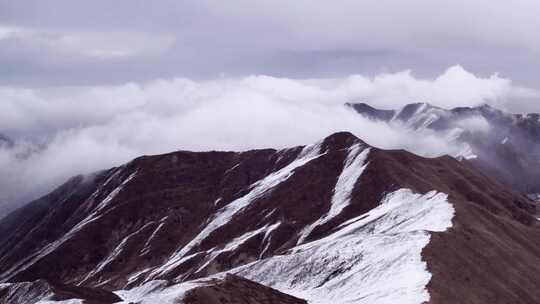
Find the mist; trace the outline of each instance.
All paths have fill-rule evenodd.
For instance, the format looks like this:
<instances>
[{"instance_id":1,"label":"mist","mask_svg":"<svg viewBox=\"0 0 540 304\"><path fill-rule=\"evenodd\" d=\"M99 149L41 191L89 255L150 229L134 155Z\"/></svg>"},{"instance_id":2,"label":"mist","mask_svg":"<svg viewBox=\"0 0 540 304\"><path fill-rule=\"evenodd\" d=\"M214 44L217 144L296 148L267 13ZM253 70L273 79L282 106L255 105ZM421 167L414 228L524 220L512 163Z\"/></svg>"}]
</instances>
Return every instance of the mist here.
<instances>
[{"instance_id":1,"label":"mist","mask_svg":"<svg viewBox=\"0 0 540 304\"><path fill-rule=\"evenodd\" d=\"M529 95L520 97L536 96L537 91L514 86L511 80L494 75L482 78L467 71L462 66L452 66L433 79L419 79L410 71L370 76L358 75L329 79L293 79L254 75L240 78L223 78L207 81L196 81L184 78L161 79L140 83L129 83L117 86L105 86L38 88L0 87L0 132L14 139L15 146L0 148L0 213L10 210L44 194L74 175L85 174L122 164L138 156L181 150L205 151L214 150L242 151L259 148L281 148L312 143L336 131L349 131L373 146L388 149L402 148L421 155L430 157L454 153L459 147L449 144L448 140L426 130L422 137L402 127L368 120L343 105L347 102L367 102L380 108L398 108L410 102L428 102L439 107L474 106L486 103L502 108L512 107L511 100L524 91ZM464 128L485 129L485 121L470 120L462 122Z\"/></svg>"}]
</instances>

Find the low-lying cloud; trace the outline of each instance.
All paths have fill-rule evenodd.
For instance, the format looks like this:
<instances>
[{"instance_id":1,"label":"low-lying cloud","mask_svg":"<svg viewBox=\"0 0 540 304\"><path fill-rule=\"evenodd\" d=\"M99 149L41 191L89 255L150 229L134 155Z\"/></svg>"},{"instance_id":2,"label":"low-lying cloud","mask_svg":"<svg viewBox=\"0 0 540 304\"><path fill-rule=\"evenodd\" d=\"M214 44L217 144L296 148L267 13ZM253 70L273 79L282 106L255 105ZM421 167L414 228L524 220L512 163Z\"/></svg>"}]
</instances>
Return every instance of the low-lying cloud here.
<instances>
[{"instance_id":1,"label":"low-lying cloud","mask_svg":"<svg viewBox=\"0 0 540 304\"><path fill-rule=\"evenodd\" d=\"M232 150L239 151L257 148L280 148L311 143L335 132L345 130L352 132L370 144L384 148L404 148L422 155L431 156L455 152L446 140L426 131L425 136L415 136L408 130L365 119L343 105L347 102L366 102L382 108L396 108L410 102L425 101L441 107L470 106L488 103L501 107L508 105L508 98L519 92L509 80L494 75L486 78L478 77L455 65L435 79L416 79L410 71L371 77L357 75L336 79L318 79L300 80L259 76L232 79L228 78L199 82L181 78L107 87L79 87L39 89L0 88L0 131L16 140L16 147L0 149L0 202L14 206L45 193L71 176L81 173L88 173L120 164L140 155L162 153L177 150ZM484 127L482 121L466 121L464 125L480 129Z\"/></svg>"}]
</instances>

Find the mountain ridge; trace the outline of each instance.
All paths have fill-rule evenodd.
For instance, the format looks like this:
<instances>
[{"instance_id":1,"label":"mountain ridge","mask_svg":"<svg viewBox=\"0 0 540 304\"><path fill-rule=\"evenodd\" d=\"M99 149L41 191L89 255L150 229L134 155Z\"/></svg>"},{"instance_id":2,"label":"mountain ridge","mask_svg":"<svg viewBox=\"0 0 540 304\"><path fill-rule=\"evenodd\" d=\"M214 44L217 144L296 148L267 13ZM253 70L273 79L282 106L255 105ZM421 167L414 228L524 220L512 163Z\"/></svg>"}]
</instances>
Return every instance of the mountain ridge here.
<instances>
[{"instance_id":1,"label":"mountain ridge","mask_svg":"<svg viewBox=\"0 0 540 304\"><path fill-rule=\"evenodd\" d=\"M348 103L347 106L368 119L385 122L397 128L412 130L421 136L425 132L432 132L445 140L451 147L461 147L453 157L469 159L477 168L518 190L526 194L534 195L540 192L540 183L536 182L540 177L540 115L536 113L524 114L508 114L491 106L486 104L476 107L458 107L448 110L425 103L415 103L406 105L398 110L381 110L392 112L391 117L383 112L364 103Z\"/></svg>"},{"instance_id":2,"label":"mountain ridge","mask_svg":"<svg viewBox=\"0 0 540 304\"><path fill-rule=\"evenodd\" d=\"M0 222L0 228L9 232L0 239L0 281L21 282L40 279L114 291L150 288L158 280L164 280L170 288L223 273L232 273L314 303L332 300L341 303L357 302L359 297L369 304L377 297L395 301L401 293L405 303L454 303L457 295L471 294L468 284L485 284L483 292L462 303L478 303L496 297L510 301L540 299L534 274L540 264L540 243L526 243L524 239L539 239L540 227L535 217L536 207L529 199L479 172L466 161L461 162L448 156L424 158L402 150L383 150L372 147L348 132L340 132L311 145L278 150L268 149L240 152L179 152L140 157L122 166L102 171L90 176L75 177L53 192ZM486 253L476 248L460 251L455 248L468 248L470 240L477 238L484 248L492 248L492 261L503 261L510 252L517 259L514 264L502 263L493 270L505 272L517 267L522 271L519 276L508 274L502 281L511 281L512 292L504 290L480 273L486 266L463 269L469 280L455 281L463 275L453 270L474 261L484 261ZM409 257L401 269L393 266L402 253ZM148 299L166 291L160 287L146 295ZM398 279L399 270L410 274L413 280ZM368 277L364 267L375 267ZM394 282L393 288L383 283ZM503 240L505 247L497 246Z\"/></svg>"}]
</instances>

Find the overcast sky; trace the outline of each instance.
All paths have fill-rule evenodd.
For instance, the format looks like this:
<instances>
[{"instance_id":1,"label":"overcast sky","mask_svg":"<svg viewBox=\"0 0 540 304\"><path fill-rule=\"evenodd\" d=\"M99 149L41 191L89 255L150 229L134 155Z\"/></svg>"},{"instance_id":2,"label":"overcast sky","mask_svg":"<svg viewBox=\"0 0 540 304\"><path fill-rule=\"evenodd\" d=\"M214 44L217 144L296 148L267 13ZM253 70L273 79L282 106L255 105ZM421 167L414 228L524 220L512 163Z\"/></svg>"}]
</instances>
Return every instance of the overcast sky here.
<instances>
[{"instance_id":1,"label":"overcast sky","mask_svg":"<svg viewBox=\"0 0 540 304\"><path fill-rule=\"evenodd\" d=\"M373 74L411 69L420 77L432 77L452 65L459 64L478 75L486 76L496 72L524 86L540 87L536 72L540 69L540 0L495 1L491 0L376 0L314 1L310 0L282 1L252 1L248 0L218 1L199 0L195 1L83 0L0 0L0 85L32 86L55 85L121 84L130 81L146 81L158 78L185 77L196 79L211 79L224 76L242 76L256 74L297 78L336 77L351 74Z\"/></svg>"},{"instance_id":2,"label":"overcast sky","mask_svg":"<svg viewBox=\"0 0 540 304\"><path fill-rule=\"evenodd\" d=\"M540 85L537 74L540 68L540 0L463 0L283 1L236 1L40 0L0 0L0 131L16 140L14 148L0 147L0 212L42 195L72 176L118 165L140 155L170 152L174 150L241 150L270 147L278 148L311 143L337 131L351 131L369 143L382 148L402 148L426 156L454 153L457 147L436 134L412 134L405 130L367 121L343 107L343 103L363 101L382 108L398 108L409 102L428 102L441 107L476 106L485 103L513 112L540 112Z\"/></svg>"}]
</instances>

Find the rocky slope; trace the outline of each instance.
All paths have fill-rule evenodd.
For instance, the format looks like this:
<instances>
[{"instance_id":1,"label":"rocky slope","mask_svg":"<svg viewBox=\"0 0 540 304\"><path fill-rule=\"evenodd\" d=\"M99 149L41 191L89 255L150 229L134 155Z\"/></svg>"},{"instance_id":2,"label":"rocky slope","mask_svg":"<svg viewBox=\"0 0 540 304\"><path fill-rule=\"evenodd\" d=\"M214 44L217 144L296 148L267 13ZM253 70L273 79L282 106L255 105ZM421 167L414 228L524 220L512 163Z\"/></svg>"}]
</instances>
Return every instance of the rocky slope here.
<instances>
[{"instance_id":1,"label":"rocky slope","mask_svg":"<svg viewBox=\"0 0 540 304\"><path fill-rule=\"evenodd\" d=\"M0 222L0 282L31 282L39 280L115 292L122 300L140 303L195 303L210 294L214 297L227 284L225 273L234 274L233 286L253 286L257 283L270 287L260 287L263 299L275 293L275 304L306 300L311 303L515 303L540 303L540 222L535 219L536 207L532 201L475 169L468 161L458 161L451 157L423 158L402 150L386 151L371 147L349 133L337 133L312 145L281 150L257 150L245 152L211 152L197 153L182 151L161 155L140 157L125 165L88 176L75 177L48 195L13 213ZM243 299L246 288L233 289L226 299Z\"/></svg>"},{"instance_id":2,"label":"rocky slope","mask_svg":"<svg viewBox=\"0 0 540 304\"><path fill-rule=\"evenodd\" d=\"M37 280L33 282L27 282L0 284L0 303L6 303L23 304L39 302L39 303L50 302L68 302L74 299L78 299L87 303L104 304L121 302L122 299L110 291L106 291L97 289L77 286L73 286L61 284L52 284L44 280Z\"/></svg>"}]
</instances>

